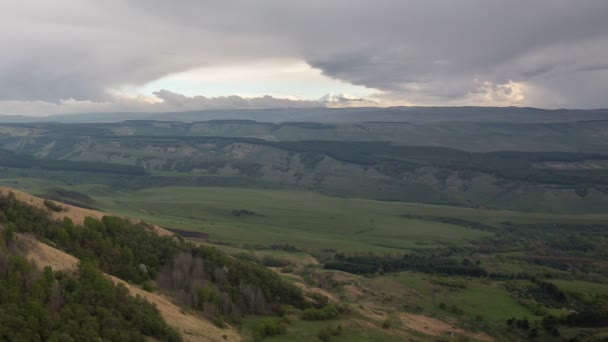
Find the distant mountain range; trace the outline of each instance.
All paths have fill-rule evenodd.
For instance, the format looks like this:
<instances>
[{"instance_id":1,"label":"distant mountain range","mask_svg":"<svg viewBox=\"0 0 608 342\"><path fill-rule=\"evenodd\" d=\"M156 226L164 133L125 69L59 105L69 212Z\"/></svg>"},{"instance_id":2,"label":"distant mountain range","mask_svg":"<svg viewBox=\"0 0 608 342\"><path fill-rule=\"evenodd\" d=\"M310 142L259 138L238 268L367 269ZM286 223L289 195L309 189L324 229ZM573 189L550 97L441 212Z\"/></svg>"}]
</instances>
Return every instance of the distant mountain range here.
<instances>
[{"instance_id":1,"label":"distant mountain range","mask_svg":"<svg viewBox=\"0 0 608 342\"><path fill-rule=\"evenodd\" d=\"M70 114L52 115L45 117L17 116L13 115L0 116L0 123L14 122L18 123L39 122L86 123L96 123L121 122L127 120L149 120L194 122L214 120L249 120L278 123L283 122L313 122L336 123L371 122L404 122L421 123L444 122L473 122L546 123L608 120L608 109L581 110L575 109L562 109L552 110L524 107L390 107L386 108L370 107L361 108L316 108L306 109L302 108L222 110L209 110L178 112L148 113L144 112L115 112Z\"/></svg>"}]
</instances>

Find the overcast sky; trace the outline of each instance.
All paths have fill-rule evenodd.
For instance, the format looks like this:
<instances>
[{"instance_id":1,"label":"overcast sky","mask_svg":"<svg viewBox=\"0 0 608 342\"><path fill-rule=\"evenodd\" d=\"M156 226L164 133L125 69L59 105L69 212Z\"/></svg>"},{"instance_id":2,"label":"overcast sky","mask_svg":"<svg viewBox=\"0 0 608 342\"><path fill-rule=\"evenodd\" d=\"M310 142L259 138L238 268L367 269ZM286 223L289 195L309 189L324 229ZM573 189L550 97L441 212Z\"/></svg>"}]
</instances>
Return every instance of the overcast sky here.
<instances>
[{"instance_id":1,"label":"overcast sky","mask_svg":"<svg viewBox=\"0 0 608 342\"><path fill-rule=\"evenodd\" d=\"M103 0L0 1L0 114L42 115L46 114L103 111L161 111L215 108L242 108L395 105L480 105L588 108L608 107L608 1L562 0L463 0L445 1L423 0L303 0L299 1Z\"/></svg>"}]
</instances>

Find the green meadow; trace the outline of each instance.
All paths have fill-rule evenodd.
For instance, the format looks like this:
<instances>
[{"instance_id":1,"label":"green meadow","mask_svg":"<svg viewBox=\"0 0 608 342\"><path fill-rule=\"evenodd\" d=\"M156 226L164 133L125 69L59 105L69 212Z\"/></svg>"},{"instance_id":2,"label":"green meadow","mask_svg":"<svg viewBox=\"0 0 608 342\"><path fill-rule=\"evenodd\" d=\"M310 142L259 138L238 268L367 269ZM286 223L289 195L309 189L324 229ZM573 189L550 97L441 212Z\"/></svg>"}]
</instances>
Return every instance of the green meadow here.
<instances>
[{"instance_id":1,"label":"green meadow","mask_svg":"<svg viewBox=\"0 0 608 342\"><path fill-rule=\"evenodd\" d=\"M310 192L297 191L221 188L210 188L164 187L124 193L93 197L108 211L139 218L167 227L202 231L210 235L210 240L240 244L260 244L265 245L289 243L298 247L309 248L352 250L395 251L441 245L465 245L472 241L491 235L490 233L449 224L404 218L399 215L418 211L415 205L367 200L349 199L329 197ZM249 214L237 215L232 211L246 210Z\"/></svg>"},{"instance_id":2,"label":"green meadow","mask_svg":"<svg viewBox=\"0 0 608 342\"><path fill-rule=\"evenodd\" d=\"M425 218L447 217L479 222L492 226L498 226L503 222L531 223L536 222L605 222L606 215L553 215L499 211L409 203L330 197L316 193L303 191L202 187L160 187L126 192L91 192L92 196L104 210L142 219L166 227L200 231L209 234L210 241L240 244L267 245L288 243L302 248L381 251L385 252L453 245L462 246L479 239L491 236L491 232L472 229L464 226L432 221ZM425 219L406 219L401 215L414 215ZM234 211L247 211L242 216Z\"/></svg>"}]
</instances>

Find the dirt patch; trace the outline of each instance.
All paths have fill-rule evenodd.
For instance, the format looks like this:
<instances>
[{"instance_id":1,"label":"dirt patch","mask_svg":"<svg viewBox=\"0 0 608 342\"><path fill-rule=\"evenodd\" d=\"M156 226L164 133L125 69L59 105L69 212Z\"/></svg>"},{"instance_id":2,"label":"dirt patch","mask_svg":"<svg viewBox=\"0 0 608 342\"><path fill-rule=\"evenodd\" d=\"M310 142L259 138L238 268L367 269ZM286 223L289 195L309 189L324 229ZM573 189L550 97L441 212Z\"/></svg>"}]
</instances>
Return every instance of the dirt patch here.
<instances>
[{"instance_id":1,"label":"dirt patch","mask_svg":"<svg viewBox=\"0 0 608 342\"><path fill-rule=\"evenodd\" d=\"M409 328L432 336L442 336L465 335L481 341L494 341L493 338L483 333L471 333L438 319L416 314L408 313L398 313L397 315L404 325Z\"/></svg>"},{"instance_id":2,"label":"dirt patch","mask_svg":"<svg viewBox=\"0 0 608 342\"><path fill-rule=\"evenodd\" d=\"M409 335L407 331L415 331L429 336L438 337L452 337L460 335L469 337L478 341L493 342L493 338L486 334L481 332L477 333L470 332L454 326L444 321L418 314L398 312L392 313L400 320L403 325L401 328L393 329L386 331L398 336L404 337ZM375 321L379 324L389 317L388 313L383 309L379 307L374 308L366 306L364 307L359 307L358 310L361 314Z\"/></svg>"},{"instance_id":3,"label":"dirt patch","mask_svg":"<svg viewBox=\"0 0 608 342\"><path fill-rule=\"evenodd\" d=\"M31 260L39 267L51 266L53 270L68 270L72 271L76 270L79 262L79 260L71 255L68 254L41 242L37 241L35 237L24 234L17 234L19 239L26 242L27 245L25 257L29 260Z\"/></svg>"},{"instance_id":4,"label":"dirt patch","mask_svg":"<svg viewBox=\"0 0 608 342\"><path fill-rule=\"evenodd\" d=\"M359 298L364 296L364 294L357 286L353 285L346 285L343 287L345 292L346 297L350 300L355 300Z\"/></svg>"}]
</instances>

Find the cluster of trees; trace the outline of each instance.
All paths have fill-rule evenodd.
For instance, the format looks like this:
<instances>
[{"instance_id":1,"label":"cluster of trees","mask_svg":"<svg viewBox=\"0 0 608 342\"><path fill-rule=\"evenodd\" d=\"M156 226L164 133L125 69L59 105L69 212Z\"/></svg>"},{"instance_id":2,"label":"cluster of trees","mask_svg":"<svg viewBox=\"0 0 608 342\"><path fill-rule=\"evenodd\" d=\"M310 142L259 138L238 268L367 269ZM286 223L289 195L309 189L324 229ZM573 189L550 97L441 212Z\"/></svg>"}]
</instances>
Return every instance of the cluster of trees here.
<instances>
[{"instance_id":1,"label":"cluster of trees","mask_svg":"<svg viewBox=\"0 0 608 342\"><path fill-rule=\"evenodd\" d=\"M547 223L515 224L511 222L502 222L502 228L495 230L496 234L477 243L477 251L484 254L497 254L503 252L522 251L529 255L515 257L519 260L563 271L574 269L582 270L588 272L596 272L600 270L595 268L593 259L600 260L608 258L608 237L606 233L608 225L604 224L581 224ZM535 275L522 272L514 273L490 274L491 277L500 278L531 278ZM546 279L551 276L552 271L548 271L543 275Z\"/></svg>"},{"instance_id":2,"label":"cluster of trees","mask_svg":"<svg viewBox=\"0 0 608 342\"><path fill-rule=\"evenodd\" d=\"M252 331L253 335L253 341L262 341L264 338L274 336L286 334L288 326L292 323L290 319L286 316L279 319L265 319L257 323L254 327Z\"/></svg>"},{"instance_id":3,"label":"cluster of trees","mask_svg":"<svg viewBox=\"0 0 608 342\"><path fill-rule=\"evenodd\" d=\"M44 206L48 208L50 210L56 212L62 212L64 209L64 207L58 204L57 204L50 200L47 199L43 201Z\"/></svg>"},{"instance_id":4,"label":"cluster of trees","mask_svg":"<svg viewBox=\"0 0 608 342\"><path fill-rule=\"evenodd\" d=\"M582 304L577 311L566 316L563 322L567 325L573 326L594 327L608 327L608 299L604 298L603 300L595 300L591 302Z\"/></svg>"},{"instance_id":5,"label":"cluster of trees","mask_svg":"<svg viewBox=\"0 0 608 342\"><path fill-rule=\"evenodd\" d=\"M532 277L530 280L533 284L525 286L519 286L509 283L504 287L513 294L522 305L539 315L543 315L547 312L546 308L564 308L575 309L577 306L577 301L559 288L555 284Z\"/></svg>"},{"instance_id":6,"label":"cluster of trees","mask_svg":"<svg viewBox=\"0 0 608 342\"><path fill-rule=\"evenodd\" d=\"M283 304L302 309L306 308L311 305L306 301L302 291L297 287L282 280L279 275L263 266L249 262L236 259L218 251L214 247L202 246L190 246L191 257L200 259L204 261L205 279L207 283L211 282L218 289L220 294L231 301L232 306L227 310L234 319L237 314L258 314L281 313ZM225 315L226 311L219 306L220 313Z\"/></svg>"},{"instance_id":7,"label":"cluster of trees","mask_svg":"<svg viewBox=\"0 0 608 342\"><path fill-rule=\"evenodd\" d=\"M83 226L75 226L71 220L53 221L46 211L18 201L13 194L0 196L0 222L12 230L33 233L52 242L58 247L82 260L93 262L103 271L127 281L139 284L153 280L182 303L204 312L211 317L220 317L235 321L246 313L278 313L285 304L304 309L309 305L300 289L282 280L280 276L263 266L233 258L211 247L191 244L178 237L160 236L153 232L151 228L141 223L135 223L123 218L105 216L101 220L86 218Z\"/></svg>"},{"instance_id":8,"label":"cluster of trees","mask_svg":"<svg viewBox=\"0 0 608 342\"><path fill-rule=\"evenodd\" d=\"M586 327L608 327L608 296L604 295L582 296L578 294L564 291L554 284L549 282L536 279L532 279L533 284L529 286L517 287L513 285L507 286L506 289L514 293L517 299L529 304L534 304L531 308L538 307L543 310L532 310L540 314L544 315L543 322L543 329L552 332L560 325ZM547 314L546 308L566 308L574 311L561 317L557 317ZM512 319L507 324L517 326L518 320Z\"/></svg>"},{"instance_id":9,"label":"cluster of trees","mask_svg":"<svg viewBox=\"0 0 608 342\"><path fill-rule=\"evenodd\" d=\"M15 341L92 341L103 340L144 341L151 337L162 341L180 341L180 336L163 321L154 306L143 299L132 297L124 286L115 284L107 278L90 262L82 262L76 275L65 272L55 272L49 267L39 270L24 258L17 255L16 237L11 228L6 228L0 234L0 340Z\"/></svg>"},{"instance_id":10,"label":"cluster of trees","mask_svg":"<svg viewBox=\"0 0 608 342\"><path fill-rule=\"evenodd\" d=\"M455 275L465 275L475 277L488 276L487 271L478 265L472 263L466 259L460 262L452 258L433 256L412 255L406 254L400 258L392 256L376 255L364 255L346 256L337 253L334 257L335 261L326 263L324 267L327 269L334 269L356 274L369 274L395 272L406 270L410 270L432 274Z\"/></svg>"},{"instance_id":11,"label":"cluster of trees","mask_svg":"<svg viewBox=\"0 0 608 342\"><path fill-rule=\"evenodd\" d=\"M529 338L537 338L539 335L539 331L537 327L531 327L531 325L528 319L528 318L519 319L513 318L511 318L506 321L506 323L510 328L514 328L519 329L525 332L527 332ZM559 332L558 332L556 336L559 336Z\"/></svg>"},{"instance_id":12,"label":"cluster of trees","mask_svg":"<svg viewBox=\"0 0 608 342\"><path fill-rule=\"evenodd\" d=\"M541 330L554 337L558 337L561 335L559 330L560 326L571 326L595 328L604 327L608 326L608 310L594 303L591 307L584 308L579 312L567 314L566 316L558 317L551 315L545 315L540 322L530 323L527 318L519 319L514 317L507 320L506 323L511 329L518 329L528 333L528 337L532 338L539 337Z\"/></svg>"}]
</instances>

